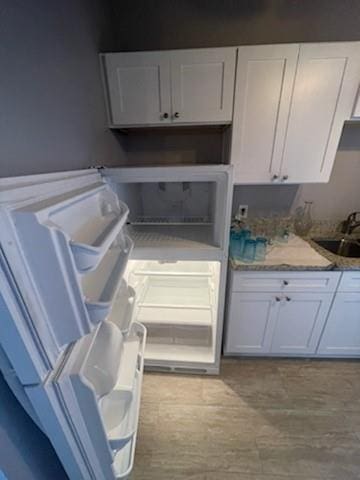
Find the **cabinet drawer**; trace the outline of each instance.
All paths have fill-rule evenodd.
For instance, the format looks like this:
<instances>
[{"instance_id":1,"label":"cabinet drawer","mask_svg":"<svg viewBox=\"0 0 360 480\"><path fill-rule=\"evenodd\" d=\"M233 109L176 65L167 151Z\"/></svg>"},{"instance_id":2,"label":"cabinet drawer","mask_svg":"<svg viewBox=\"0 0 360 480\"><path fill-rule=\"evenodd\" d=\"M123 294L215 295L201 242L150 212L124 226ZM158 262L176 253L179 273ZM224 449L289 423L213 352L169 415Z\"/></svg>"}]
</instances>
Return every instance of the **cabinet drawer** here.
<instances>
[{"instance_id":1,"label":"cabinet drawer","mask_svg":"<svg viewBox=\"0 0 360 480\"><path fill-rule=\"evenodd\" d=\"M360 271L352 271L354 272L348 271L350 272L345 272L343 273L339 284L338 291L341 292L360 292Z\"/></svg>"},{"instance_id":2,"label":"cabinet drawer","mask_svg":"<svg viewBox=\"0 0 360 480\"><path fill-rule=\"evenodd\" d=\"M341 274L340 272L316 272L312 271L308 272L240 272L232 271L232 291L235 292L300 292L331 292L335 291ZM359 274L359 287L360 285L360 272Z\"/></svg>"}]
</instances>

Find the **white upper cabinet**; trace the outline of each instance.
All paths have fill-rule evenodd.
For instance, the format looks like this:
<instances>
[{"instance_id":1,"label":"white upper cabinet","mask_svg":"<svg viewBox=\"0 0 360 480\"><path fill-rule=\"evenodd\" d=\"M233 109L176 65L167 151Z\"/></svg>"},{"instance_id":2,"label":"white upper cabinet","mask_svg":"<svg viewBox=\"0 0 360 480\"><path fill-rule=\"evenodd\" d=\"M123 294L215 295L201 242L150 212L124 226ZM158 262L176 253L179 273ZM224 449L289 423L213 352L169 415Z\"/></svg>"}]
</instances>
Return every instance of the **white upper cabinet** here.
<instances>
[{"instance_id":1,"label":"white upper cabinet","mask_svg":"<svg viewBox=\"0 0 360 480\"><path fill-rule=\"evenodd\" d=\"M275 45L239 48L239 56L236 82L231 161L235 166L235 183L294 183L325 182L329 180L344 122L354 116L354 104L360 78L360 42L355 42L294 45Z\"/></svg>"},{"instance_id":2,"label":"white upper cabinet","mask_svg":"<svg viewBox=\"0 0 360 480\"><path fill-rule=\"evenodd\" d=\"M136 126L176 124L220 124L231 123L232 118L236 54L236 48L215 48L213 49L185 50L157 52L114 53L102 55L105 72L110 122L112 126Z\"/></svg>"},{"instance_id":3,"label":"white upper cabinet","mask_svg":"<svg viewBox=\"0 0 360 480\"><path fill-rule=\"evenodd\" d=\"M170 54L171 64L172 107L173 121L177 123L231 123L232 119L236 54L236 48L213 48L195 50L175 51Z\"/></svg>"},{"instance_id":4,"label":"white upper cabinet","mask_svg":"<svg viewBox=\"0 0 360 480\"><path fill-rule=\"evenodd\" d=\"M137 52L135 53L120 53L106 54L102 56L106 72L110 122L114 125L124 125L165 124L170 122L171 112L171 105L170 66L169 55L165 52Z\"/></svg>"},{"instance_id":5,"label":"white upper cabinet","mask_svg":"<svg viewBox=\"0 0 360 480\"><path fill-rule=\"evenodd\" d=\"M286 129L286 125L290 106L291 95L299 49L299 45L268 45L264 46L239 47L238 56L233 124L231 160L235 167L234 175L236 183L267 183L271 181L278 181Z\"/></svg>"},{"instance_id":6,"label":"white upper cabinet","mask_svg":"<svg viewBox=\"0 0 360 480\"><path fill-rule=\"evenodd\" d=\"M353 110L354 102L360 79L360 43L337 43L309 44L301 45L290 111L281 172L282 178L292 183L319 182L325 182L329 180L344 122L350 118Z\"/></svg>"}]
</instances>

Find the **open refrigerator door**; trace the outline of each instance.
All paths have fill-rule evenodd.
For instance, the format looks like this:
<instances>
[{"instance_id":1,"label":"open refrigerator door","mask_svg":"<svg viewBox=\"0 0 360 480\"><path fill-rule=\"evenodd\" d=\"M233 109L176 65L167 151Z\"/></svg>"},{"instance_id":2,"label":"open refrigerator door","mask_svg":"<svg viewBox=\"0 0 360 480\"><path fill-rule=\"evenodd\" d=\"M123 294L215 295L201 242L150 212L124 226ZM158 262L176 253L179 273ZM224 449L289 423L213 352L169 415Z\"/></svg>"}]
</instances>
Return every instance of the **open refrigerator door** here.
<instances>
[{"instance_id":1,"label":"open refrigerator door","mask_svg":"<svg viewBox=\"0 0 360 480\"><path fill-rule=\"evenodd\" d=\"M139 412L146 332L143 325L133 322L134 290L127 285L124 275L134 243L124 230L129 210L118 198L96 171L88 171L0 180L0 252L1 318L0 341L1 349L0 367L10 387L37 424L50 439L70 478L115 480L128 477L133 465ZM108 320L116 318L116 324Z\"/></svg>"}]
</instances>

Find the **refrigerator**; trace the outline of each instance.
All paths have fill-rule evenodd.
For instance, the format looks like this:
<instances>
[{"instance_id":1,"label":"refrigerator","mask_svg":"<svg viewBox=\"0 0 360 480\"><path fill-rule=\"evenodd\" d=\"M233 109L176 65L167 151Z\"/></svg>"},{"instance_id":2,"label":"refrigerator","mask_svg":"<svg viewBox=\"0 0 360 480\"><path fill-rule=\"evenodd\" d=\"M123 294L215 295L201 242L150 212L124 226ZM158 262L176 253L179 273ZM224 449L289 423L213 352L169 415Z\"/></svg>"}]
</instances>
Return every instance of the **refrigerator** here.
<instances>
[{"instance_id":1,"label":"refrigerator","mask_svg":"<svg viewBox=\"0 0 360 480\"><path fill-rule=\"evenodd\" d=\"M8 384L28 414L51 441L70 479L120 479L129 477L134 460L144 366L161 371L218 374L221 349L231 201L232 175L231 166L210 166L102 168L1 179L0 187L0 368Z\"/></svg>"}]
</instances>

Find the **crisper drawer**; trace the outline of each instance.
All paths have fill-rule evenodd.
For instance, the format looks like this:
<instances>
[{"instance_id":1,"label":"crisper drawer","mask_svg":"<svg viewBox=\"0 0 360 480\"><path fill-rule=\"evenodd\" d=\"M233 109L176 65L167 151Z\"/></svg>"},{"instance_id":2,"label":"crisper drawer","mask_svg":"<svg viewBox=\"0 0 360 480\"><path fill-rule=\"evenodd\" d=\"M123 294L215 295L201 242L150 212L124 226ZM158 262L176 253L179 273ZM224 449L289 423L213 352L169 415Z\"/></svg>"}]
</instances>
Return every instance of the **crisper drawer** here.
<instances>
[{"instance_id":1,"label":"crisper drawer","mask_svg":"<svg viewBox=\"0 0 360 480\"><path fill-rule=\"evenodd\" d=\"M276 292L280 291L289 292L331 292L335 291L341 274L338 272L327 272L329 271L319 272L312 271L306 272L290 272L286 271L282 272L242 272L232 271L232 292Z\"/></svg>"},{"instance_id":2,"label":"crisper drawer","mask_svg":"<svg viewBox=\"0 0 360 480\"><path fill-rule=\"evenodd\" d=\"M360 271L350 271L348 272L344 272L341 277L338 289L339 292L360 292Z\"/></svg>"}]
</instances>

